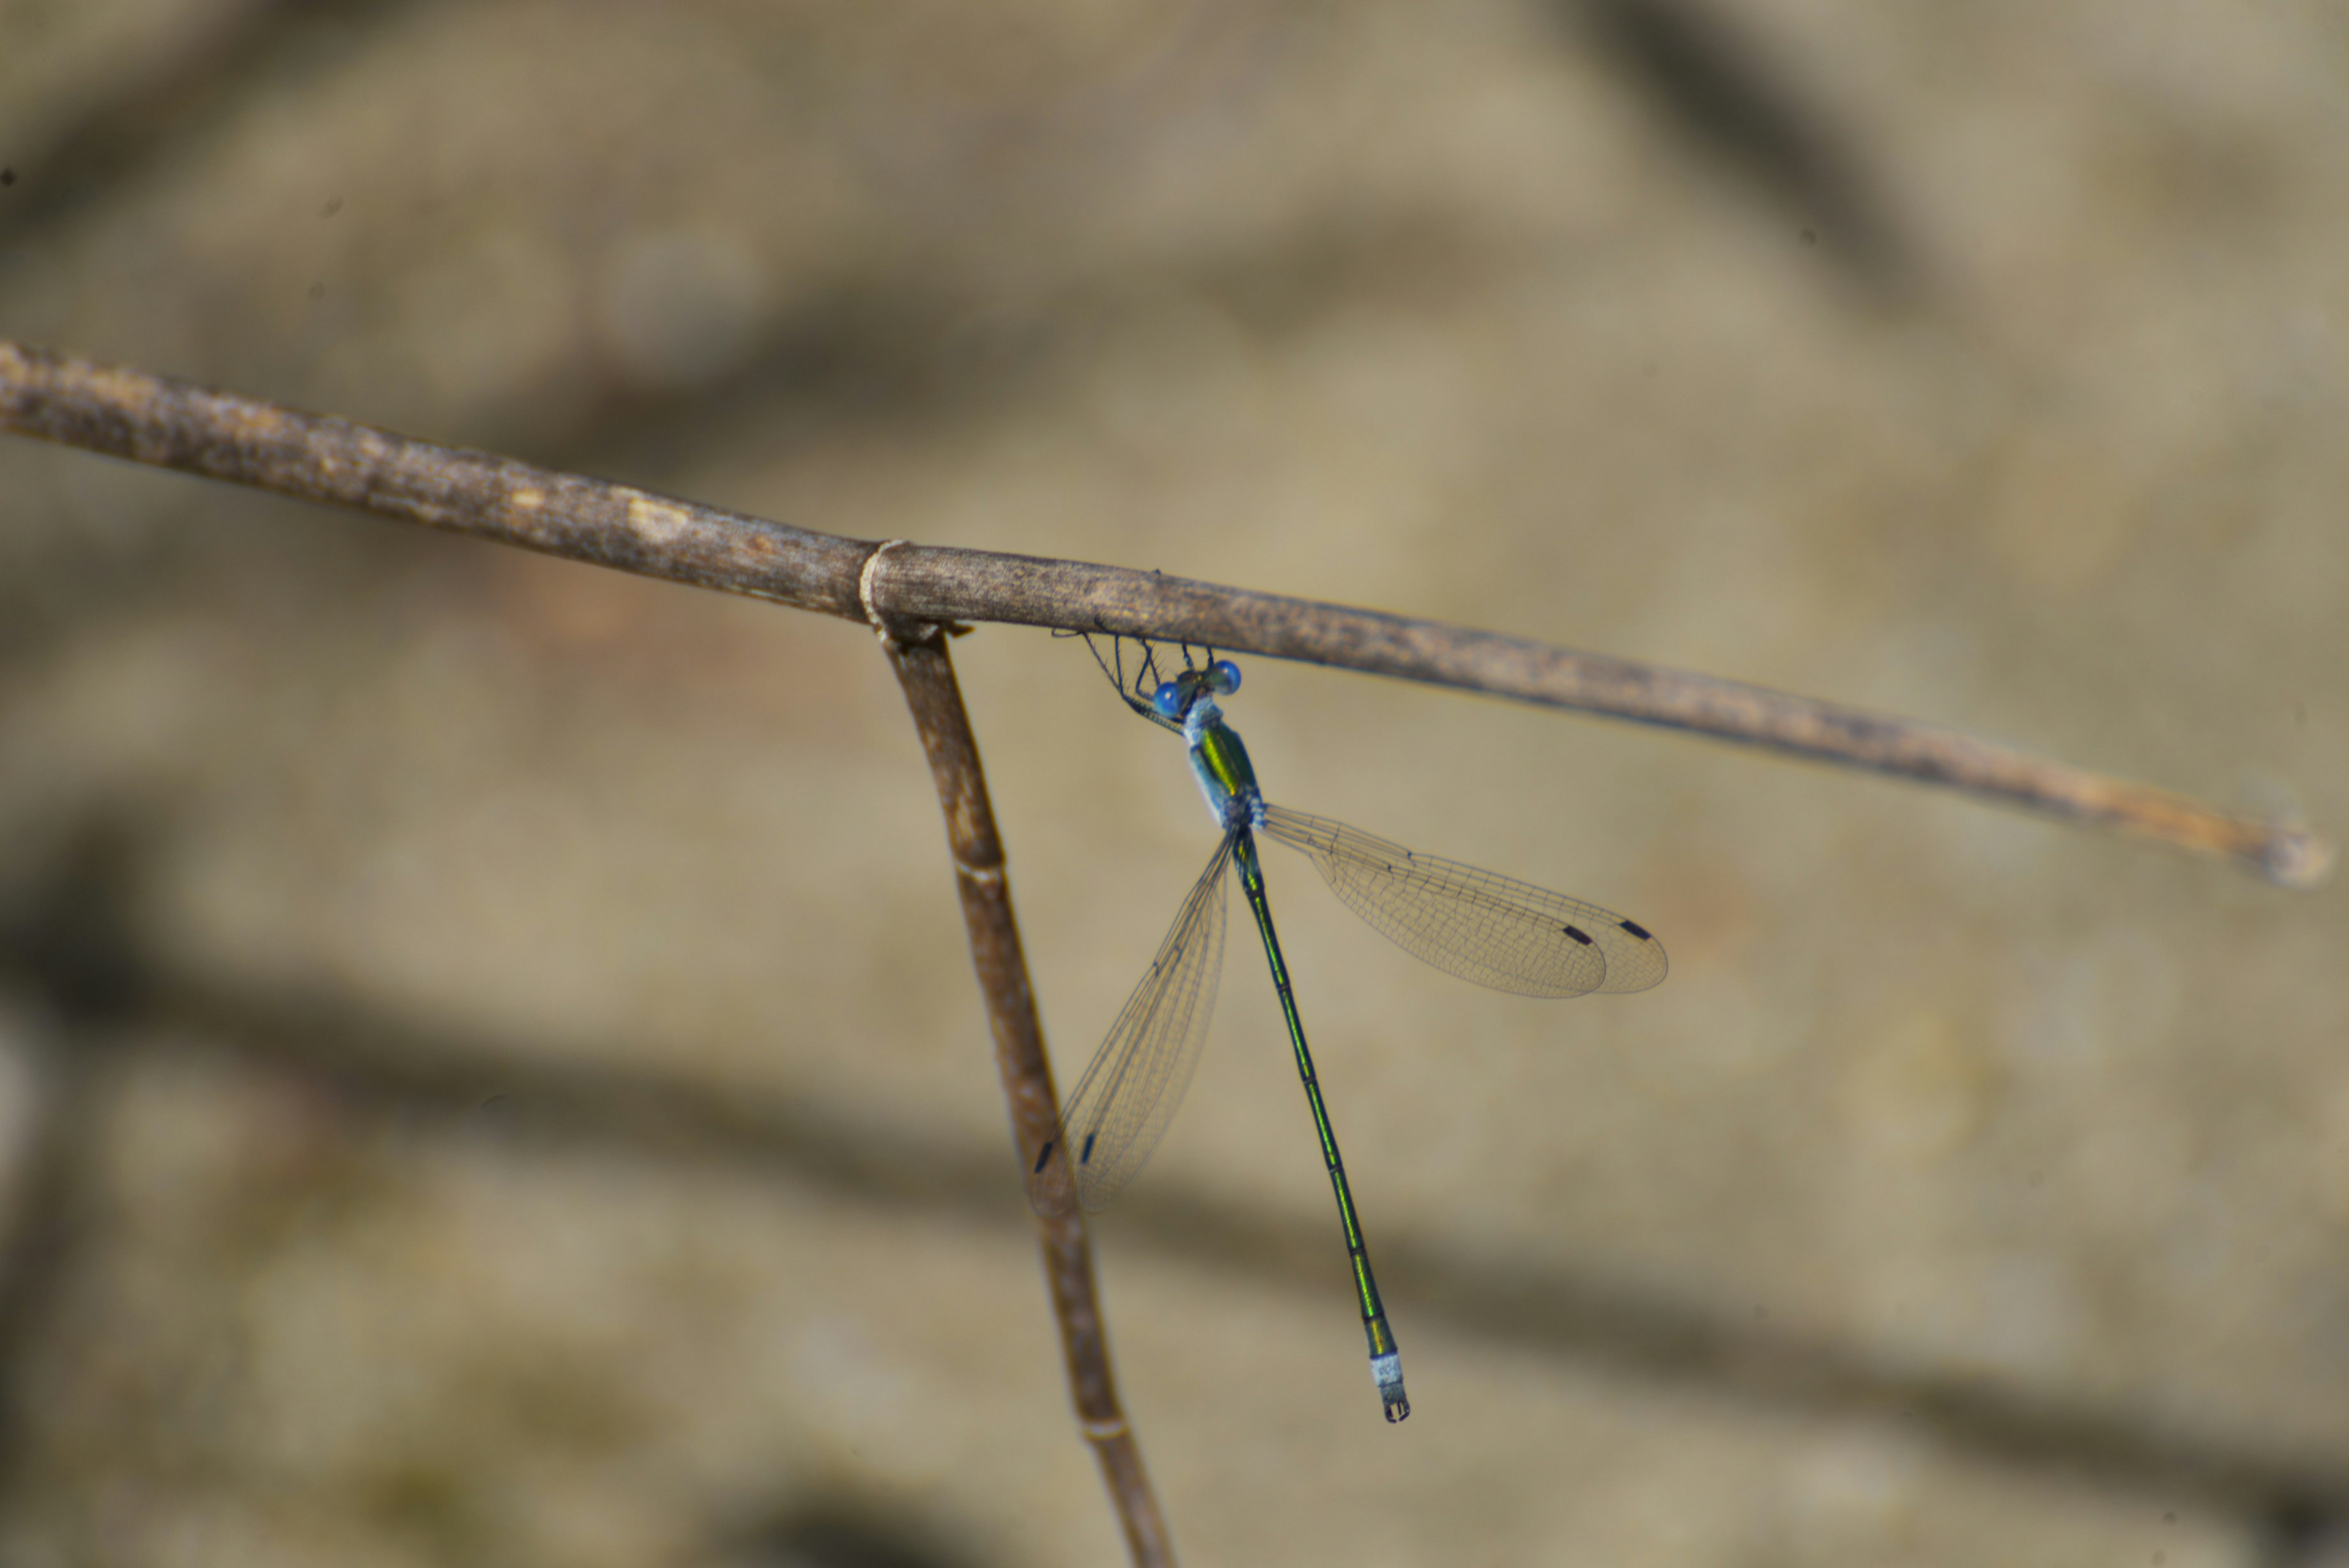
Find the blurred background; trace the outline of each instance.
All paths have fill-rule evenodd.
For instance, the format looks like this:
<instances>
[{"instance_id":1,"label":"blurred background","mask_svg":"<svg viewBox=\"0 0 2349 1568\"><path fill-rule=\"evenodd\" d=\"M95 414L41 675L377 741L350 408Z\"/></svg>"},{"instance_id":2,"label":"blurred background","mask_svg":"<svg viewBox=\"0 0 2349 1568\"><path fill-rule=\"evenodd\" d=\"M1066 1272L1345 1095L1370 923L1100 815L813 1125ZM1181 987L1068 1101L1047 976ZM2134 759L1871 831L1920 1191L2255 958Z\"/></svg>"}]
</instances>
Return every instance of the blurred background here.
<instances>
[{"instance_id":1,"label":"blurred background","mask_svg":"<svg viewBox=\"0 0 2349 1568\"><path fill-rule=\"evenodd\" d=\"M841 533L1102 560L1461 622L1907 713L2246 808L2349 826L2344 317L2349 306L2349 17L2326 0L1890 6L1857 0L691 1L657 6L533 0L0 0L0 335ZM1120 1541L1070 1412L928 776L868 629L404 529L9 438L0 455L0 1549L9 1564L960 1565L1115 1562ZM1230 708L1274 799L1619 908L1665 938L1674 970L1656 992L1556 1005L1488 994L1411 963L1284 854L1268 867L1417 1410L1380 1422L1324 1179L1258 957L1236 939L1206 1060L1156 1161L1095 1235L1122 1384L1179 1547L1190 1563L2338 1564L2349 1562L2349 1085L2343 894L2280 892L2229 866L1678 736L1258 660ZM991 627L957 643L1061 1082L1081 1069L1213 843L1176 746L1120 708L1079 644Z\"/></svg>"}]
</instances>

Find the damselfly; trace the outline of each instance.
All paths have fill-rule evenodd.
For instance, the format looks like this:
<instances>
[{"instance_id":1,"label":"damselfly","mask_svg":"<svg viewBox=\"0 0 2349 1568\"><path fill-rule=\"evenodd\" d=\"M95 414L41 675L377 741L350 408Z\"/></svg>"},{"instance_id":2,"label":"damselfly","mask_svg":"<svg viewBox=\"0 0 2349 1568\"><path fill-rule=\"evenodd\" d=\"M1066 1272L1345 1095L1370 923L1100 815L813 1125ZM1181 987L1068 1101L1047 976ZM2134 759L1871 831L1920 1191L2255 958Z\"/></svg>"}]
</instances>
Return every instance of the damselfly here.
<instances>
[{"instance_id":1,"label":"damselfly","mask_svg":"<svg viewBox=\"0 0 2349 1568\"><path fill-rule=\"evenodd\" d=\"M1144 670L1130 691L1120 666L1111 676L1130 708L1184 738L1195 775L1223 837L1180 909L1153 962L1064 1106L1059 1136L1046 1144L1028 1178L1031 1202L1048 1214L1104 1209L1137 1174L1162 1137L1191 1078L1207 1029L1223 957L1226 873L1236 865L1265 950L1340 1213L1377 1385L1389 1422L1408 1417L1399 1352L1386 1318L1269 909L1256 839L1260 835L1303 853L1347 905L1403 950L1445 971L1496 990L1545 998L1644 991L1664 979L1668 964L1661 943L1643 927L1597 906L1454 862L1418 854L1343 825L1265 802L1245 748L1214 701L1237 691L1241 674L1229 659L1208 659L1155 685L1143 700L1156 666L1145 645Z\"/></svg>"}]
</instances>

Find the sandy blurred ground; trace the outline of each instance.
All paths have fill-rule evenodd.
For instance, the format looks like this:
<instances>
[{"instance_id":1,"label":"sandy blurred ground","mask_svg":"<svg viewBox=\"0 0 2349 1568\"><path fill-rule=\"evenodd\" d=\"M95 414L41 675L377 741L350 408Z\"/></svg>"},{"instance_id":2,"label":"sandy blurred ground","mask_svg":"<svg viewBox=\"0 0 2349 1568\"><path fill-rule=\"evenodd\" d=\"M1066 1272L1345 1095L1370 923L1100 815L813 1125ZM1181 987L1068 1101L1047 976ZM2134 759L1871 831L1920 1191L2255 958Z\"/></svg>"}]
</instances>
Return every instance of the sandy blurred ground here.
<instances>
[{"instance_id":1,"label":"sandy blurred ground","mask_svg":"<svg viewBox=\"0 0 2349 1568\"><path fill-rule=\"evenodd\" d=\"M1413 612L1908 712L2236 805L2349 826L2348 442L2349 21L2330 0L1889 6L1851 0L751 4L4 0L0 83L0 334L848 534L1080 556ZM1118 1542L1069 1414L926 774L892 683L864 629L385 526L11 440L0 449L0 1118L14 1219L0 1269L0 1558L12 1564L986 1564L1113 1562ZM2138 845L1678 738L1258 660L1232 708L1275 798L1624 909L1666 937L1675 969L1658 992L1557 1006L1486 995L1406 963L1286 858L1270 872L1416 1400L1407 1426L1379 1422L1321 1175L1257 960L1236 943L1209 1056L1154 1166L1096 1234L1126 1396L1190 1563L2238 1564L2349 1561L2349 1075L2344 904ZM957 644L1063 1082L1083 1064L1211 843L1175 750L1118 708L1077 645L992 628Z\"/></svg>"}]
</instances>

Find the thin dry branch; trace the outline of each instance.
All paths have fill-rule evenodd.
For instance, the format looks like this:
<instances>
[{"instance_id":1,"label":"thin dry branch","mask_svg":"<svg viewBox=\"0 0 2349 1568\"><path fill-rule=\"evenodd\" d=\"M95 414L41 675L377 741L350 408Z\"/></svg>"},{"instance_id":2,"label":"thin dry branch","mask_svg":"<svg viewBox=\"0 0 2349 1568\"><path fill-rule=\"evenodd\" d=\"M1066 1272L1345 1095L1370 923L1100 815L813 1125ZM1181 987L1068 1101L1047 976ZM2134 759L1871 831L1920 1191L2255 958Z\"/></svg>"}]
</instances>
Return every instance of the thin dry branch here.
<instances>
[{"instance_id":1,"label":"thin dry branch","mask_svg":"<svg viewBox=\"0 0 2349 1568\"><path fill-rule=\"evenodd\" d=\"M1023 1169L1039 1159L1046 1143L1058 1135L1058 1102L1009 889L1004 856L972 731L941 630L935 625L903 628L888 625L877 612L873 618L926 749L945 819L966 926ZM1143 1568L1174 1563L1172 1544L1116 1391L1083 1214L1074 1210L1064 1216L1034 1214L1051 1303L1061 1333L1066 1373L1082 1434L1093 1449L1134 1563Z\"/></svg>"},{"instance_id":2,"label":"thin dry branch","mask_svg":"<svg viewBox=\"0 0 2349 1568\"><path fill-rule=\"evenodd\" d=\"M1689 731L1777 752L1923 782L2075 822L2109 825L2195 851L2237 857L2285 886L2313 887L2328 873L2333 848L2320 836L1941 729L1705 676L1392 615L1115 567L981 551L906 545L892 550L868 587L880 611L911 622L991 621L1147 637L1371 672ZM441 529L854 619L865 618L858 575L877 546L400 436L141 373L107 368L0 341L0 427L137 461L368 511Z\"/></svg>"}]
</instances>

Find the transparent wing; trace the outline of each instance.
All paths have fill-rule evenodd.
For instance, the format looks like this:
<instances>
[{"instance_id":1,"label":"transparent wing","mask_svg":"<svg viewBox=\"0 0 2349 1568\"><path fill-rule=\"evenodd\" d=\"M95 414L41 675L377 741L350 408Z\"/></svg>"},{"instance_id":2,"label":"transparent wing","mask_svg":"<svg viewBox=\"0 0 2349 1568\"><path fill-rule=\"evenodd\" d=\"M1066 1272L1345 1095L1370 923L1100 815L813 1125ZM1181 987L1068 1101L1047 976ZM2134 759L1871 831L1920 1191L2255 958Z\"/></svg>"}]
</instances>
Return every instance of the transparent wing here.
<instances>
[{"instance_id":1,"label":"transparent wing","mask_svg":"<svg viewBox=\"0 0 2349 1568\"><path fill-rule=\"evenodd\" d=\"M1106 1207L1138 1172L1159 1143L1187 1087L1206 1034L1221 967L1225 929L1225 878L1236 839L1226 834L1185 901L1149 970L1123 1007L1062 1110L1061 1135L1044 1151L1028 1178L1031 1203L1044 1213L1067 1213L1073 1204L1093 1212Z\"/></svg>"},{"instance_id":2,"label":"transparent wing","mask_svg":"<svg viewBox=\"0 0 2349 1568\"><path fill-rule=\"evenodd\" d=\"M1641 927L1597 906L1467 866L1412 851L1344 825L1267 805L1263 834L1307 855L1344 903L1405 950L1439 969L1492 989L1545 998L1642 991L1661 981L1669 966L1661 943Z\"/></svg>"}]
</instances>

